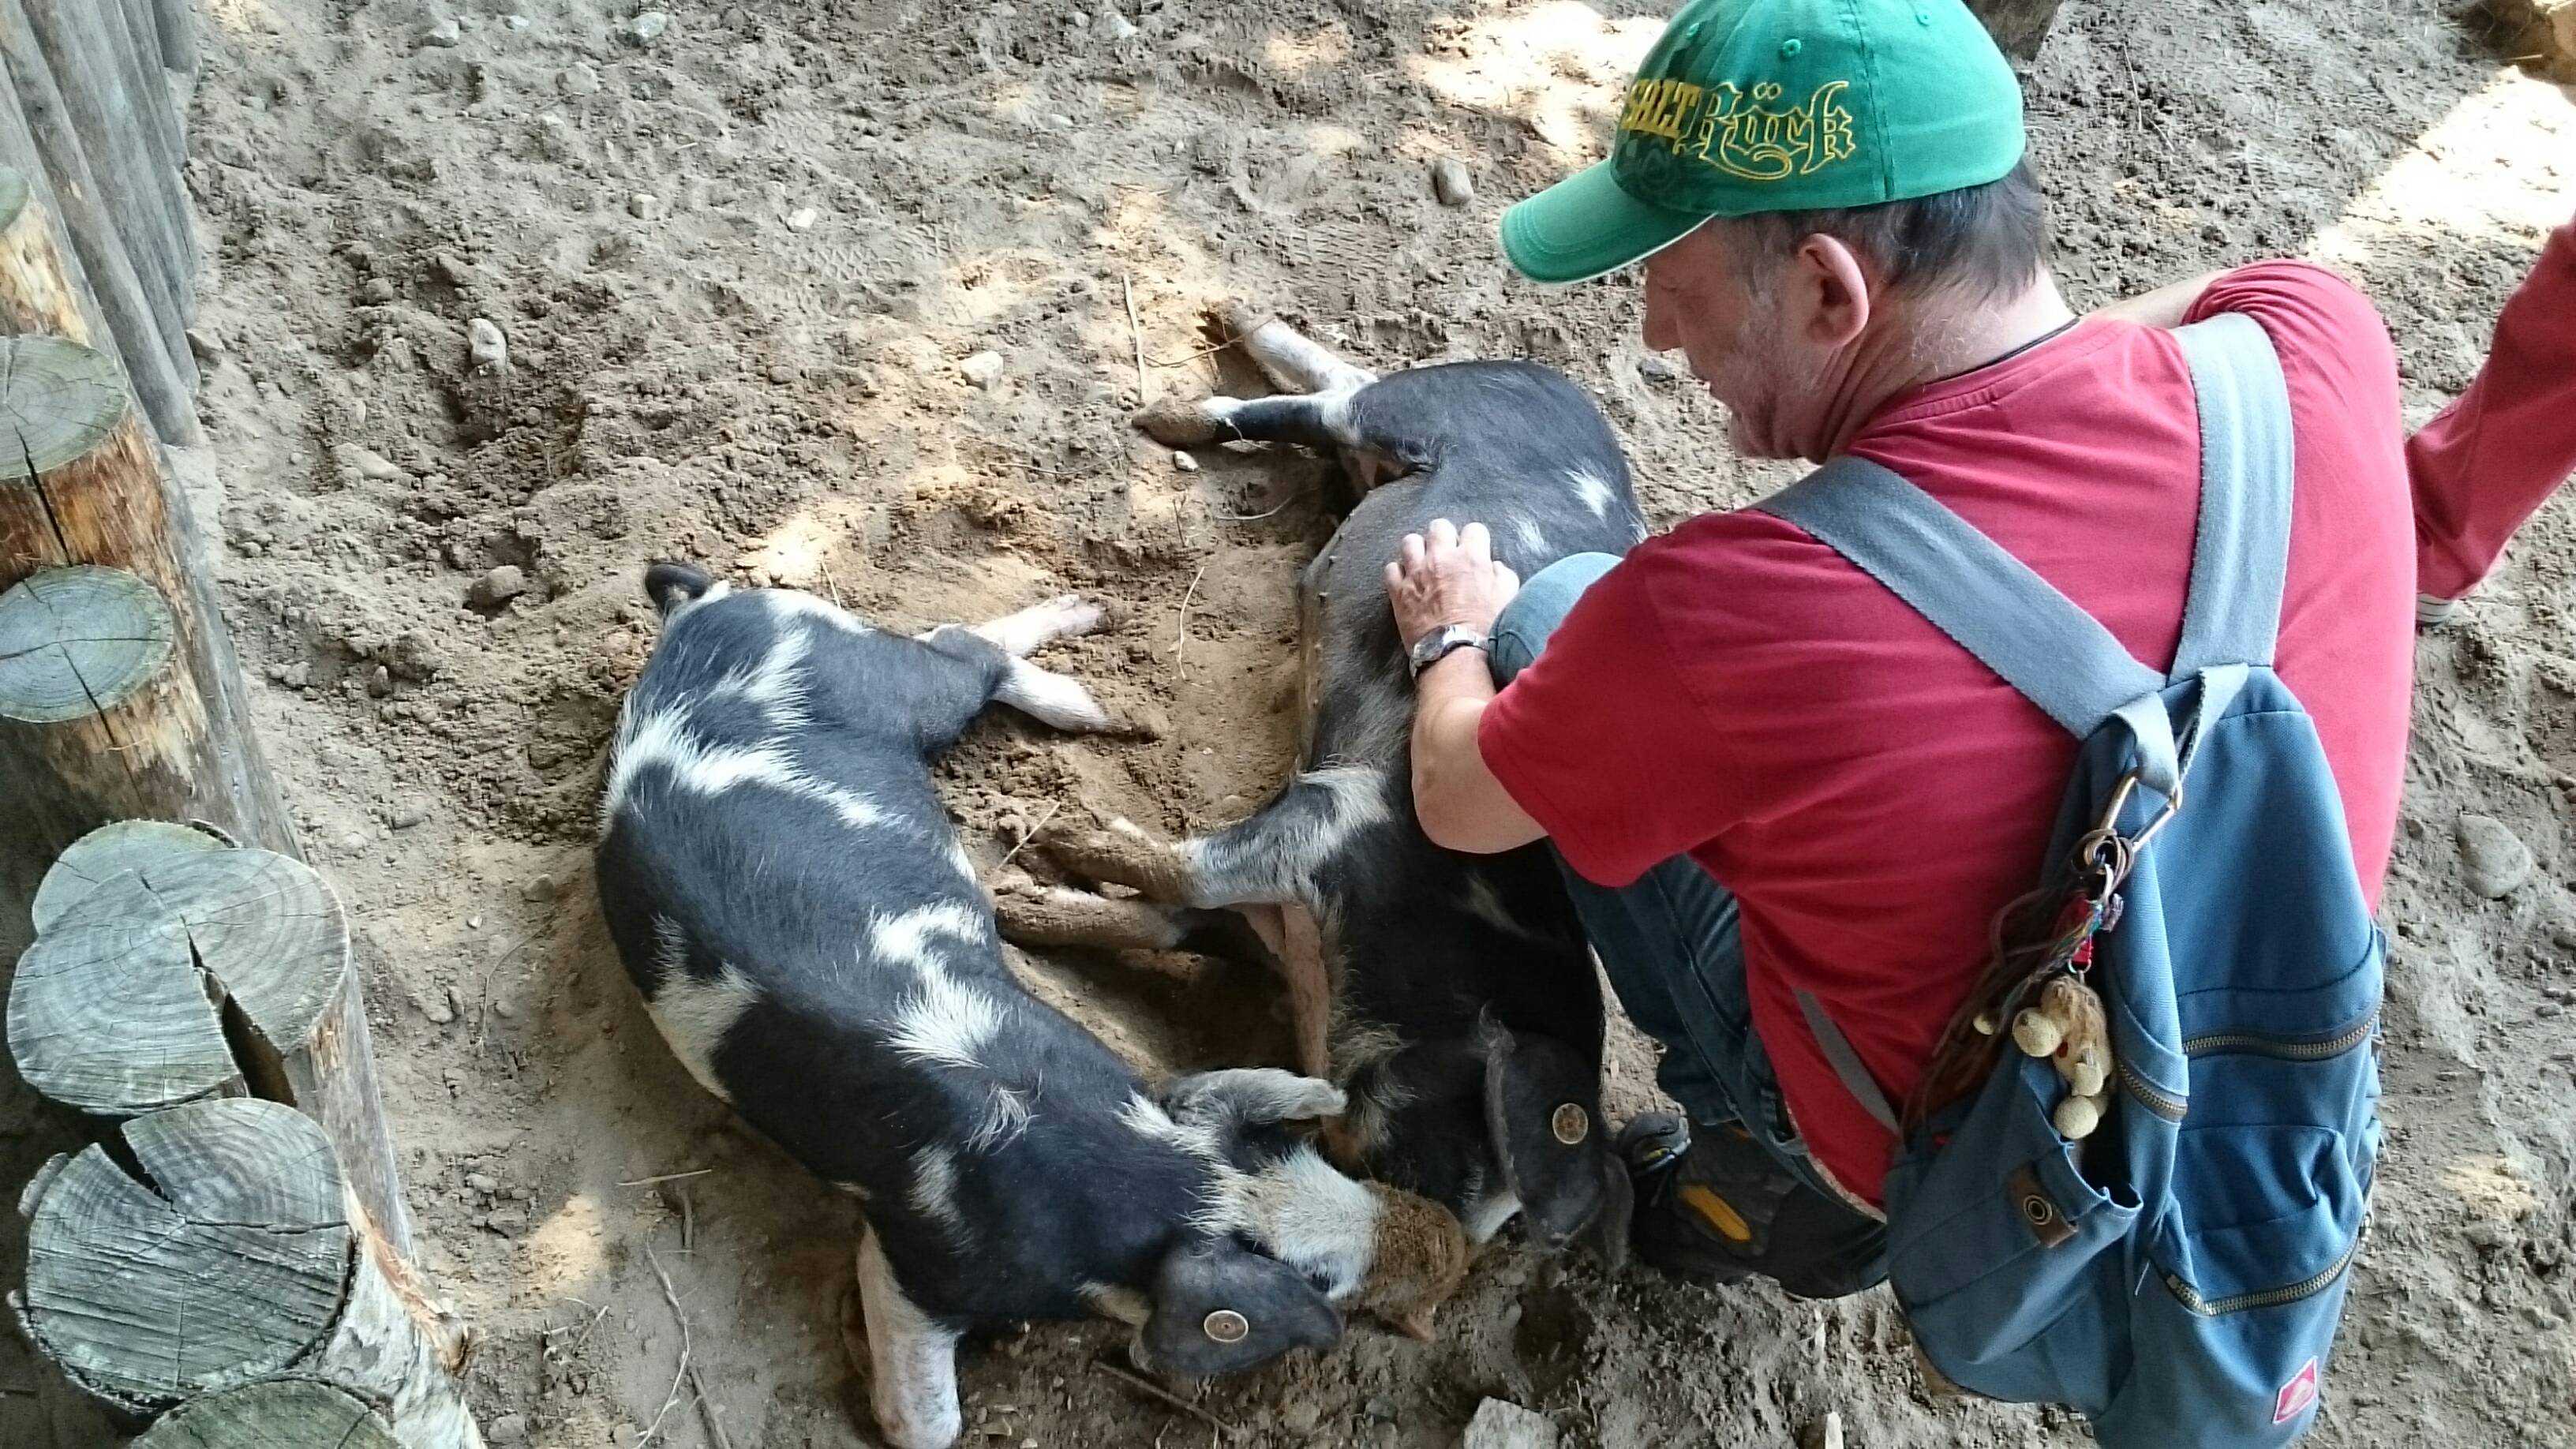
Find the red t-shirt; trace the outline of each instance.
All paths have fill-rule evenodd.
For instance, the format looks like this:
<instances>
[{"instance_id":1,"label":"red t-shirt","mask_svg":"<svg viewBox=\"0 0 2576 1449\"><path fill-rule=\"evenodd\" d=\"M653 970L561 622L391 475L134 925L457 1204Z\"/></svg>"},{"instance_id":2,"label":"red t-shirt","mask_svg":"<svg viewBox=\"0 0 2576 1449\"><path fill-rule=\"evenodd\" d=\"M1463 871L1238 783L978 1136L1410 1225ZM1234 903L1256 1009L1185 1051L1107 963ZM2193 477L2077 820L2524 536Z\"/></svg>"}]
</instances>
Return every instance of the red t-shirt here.
<instances>
[{"instance_id":1,"label":"red t-shirt","mask_svg":"<svg viewBox=\"0 0 2576 1449\"><path fill-rule=\"evenodd\" d=\"M1641 545L1585 594L1536 662L1483 715L1479 747L1491 770L1583 876L1614 887L1685 851L1738 896L1753 1018L1808 1149L1841 1186L1876 1204L1894 1143L1839 1082L1804 1023L1793 993L1811 991L1893 1101L1903 1099L1986 957L1989 918L2034 883L2078 742L1882 586L1791 524L1758 511L1705 514ZM2197 519L2200 443L2187 365L2168 331L2094 318L2018 357L1899 396L1856 437L1850 450L1906 475L2099 619L2138 659L2163 670L2176 648ZM2392 343L2368 301L2331 272L2275 261L2225 275L2194 309L2252 315L2281 354L2294 416L2296 493L2276 668L2312 715L2343 800L2357 871L2375 907L2392 844L2408 726L2415 547Z\"/></svg>"}]
</instances>

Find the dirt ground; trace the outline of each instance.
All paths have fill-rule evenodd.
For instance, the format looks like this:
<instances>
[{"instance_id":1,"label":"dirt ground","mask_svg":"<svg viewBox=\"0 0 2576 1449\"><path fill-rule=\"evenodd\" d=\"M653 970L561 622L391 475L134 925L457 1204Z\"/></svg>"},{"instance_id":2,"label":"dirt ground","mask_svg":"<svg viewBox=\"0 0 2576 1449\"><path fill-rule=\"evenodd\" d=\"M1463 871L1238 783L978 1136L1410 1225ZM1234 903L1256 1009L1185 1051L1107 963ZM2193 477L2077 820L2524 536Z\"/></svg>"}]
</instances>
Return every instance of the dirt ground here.
<instances>
[{"instance_id":1,"label":"dirt ground","mask_svg":"<svg viewBox=\"0 0 2576 1449\"><path fill-rule=\"evenodd\" d=\"M201 323L227 597L269 750L318 863L341 887L360 936L385 1085L430 1270L481 1330L470 1388L496 1445L714 1444L676 1373L684 1341L736 1449L873 1443L844 1344L853 1206L732 1128L654 1037L597 924L586 864L602 746L653 637L638 562L665 554L827 593L894 625L989 615L1070 588L1110 602L1115 626L1054 655L1160 737L1077 742L1004 718L979 726L941 771L967 847L988 864L1051 810L1103 806L1179 829L1244 812L1281 779L1293 748L1290 578L1331 526L1300 490L1321 465L1213 450L1190 472L1124 425L1139 399L1210 386L1198 307L1227 292L1275 304L1369 366L1465 356L1532 356L1592 387L1625 440L1656 520L1747 500L1786 476L1728 455L1716 405L1641 352L1632 280L1551 293L1507 280L1490 241L1499 207L1599 152L1616 92L1664 11L1627 0L1142 0L1122 14L1026 0L679 0L660 29L600 0L211 0L189 168L213 256ZM2387 1157L2317 1444L2564 1444L2575 1440L2576 851L2564 825L2576 779L2576 512L2545 513L2461 629L2424 639L2409 806L2394 881ZM2027 80L2064 283L2079 306L2267 253L2320 255L2368 286L2397 336L2415 418L2461 387L2546 225L2576 210L2576 112L2568 92L2516 72L2445 2L2072 1ZM1837 1411L1853 1446L2084 1443L2057 1413L1927 1400L1885 1294L1824 1306L1547 1263L1506 1245L1426 1346L1359 1328L1340 1351L1213 1387L1199 1403L1250 1443L1448 1446L1485 1395L1544 1412L1574 1445L1792 1445ZM967 1352L970 1445L1195 1445L1217 1435L1092 1368L1111 1330L1044 1326ZM0 1335L0 1443L89 1445L97 1427L29 1392L42 1371ZM2538 860L2527 884L2494 901L2464 886L2454 829L2465 811L2501 819ZM1034 967L1123 1011L1185 1007L1136 970ZM0 1184L71 1138L0 1092ZM470 319L507 336L507 378L468 375ZM1444 208L1427 179L1437 157L1463 162L1475 196ZM648 1244L672 1272L686 1335L646 1263ZM1000 372L979 387L959 363L989 349ZM0 1276L22 1252L15 1220L0 1226ZM1167 1055L1224 1050L1176 1034Z\"/></svg>"}]
</instances>

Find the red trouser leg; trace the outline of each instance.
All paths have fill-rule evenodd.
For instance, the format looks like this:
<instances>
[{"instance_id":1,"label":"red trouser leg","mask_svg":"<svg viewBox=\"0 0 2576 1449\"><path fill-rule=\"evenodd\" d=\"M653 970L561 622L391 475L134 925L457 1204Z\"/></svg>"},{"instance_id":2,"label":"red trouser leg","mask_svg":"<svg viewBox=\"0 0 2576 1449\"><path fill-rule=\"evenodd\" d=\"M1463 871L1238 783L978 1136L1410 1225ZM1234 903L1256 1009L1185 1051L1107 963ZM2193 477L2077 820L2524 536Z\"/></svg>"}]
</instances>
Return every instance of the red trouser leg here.
<instances>
[{"instance_id":1,"label":"red trouser leg","mask_svg":"<svg viewBox=\"0 0 2576 1449\"><path fill-rule=\"evenodd\" d=\"M2419 592L2439 598L2460 598L2486 577L2513 534L2576 469L2576 221L2552 234L2534 270L2507 301L2499 318L2490 356L2466 391L2409 440L2407 450L2416 520Z\"/></svg>"}]
</instances>

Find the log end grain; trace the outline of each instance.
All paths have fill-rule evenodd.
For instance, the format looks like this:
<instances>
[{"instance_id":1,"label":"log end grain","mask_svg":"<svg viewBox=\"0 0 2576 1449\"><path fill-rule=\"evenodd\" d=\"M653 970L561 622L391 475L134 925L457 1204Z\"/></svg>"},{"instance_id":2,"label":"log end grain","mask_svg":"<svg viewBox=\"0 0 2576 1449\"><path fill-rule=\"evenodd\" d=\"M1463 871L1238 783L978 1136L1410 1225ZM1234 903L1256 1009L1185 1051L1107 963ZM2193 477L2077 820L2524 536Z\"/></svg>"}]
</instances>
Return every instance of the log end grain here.
<instances>
[{"instance_id":1,"label":"log end grain","mask_svg":"<svg viewBox=\"0 0 2576 1449\"><path fill-rule=\"evenodd\" d=\"M60 337L22 336L0 339L0 486L30 482L88 455L126 419L128 407L124 376L113 359L95 349Z\"/></svg>"},{"instance_id":2,"label":"log end grain","mask_svg":"<svg viewBox=\"0 0 2576 1449\"><path fill-rule=\"evenodd\" d=\"M152 583L123 570L87 565L38 571L0 595L0 718L39 726L63 723L112 710L167 667L175 648L175 626L169 605Z\"/></svg>"},{"instance_id":3,"label":"log end grain","mask_svg":"<svg viewBox=\"0 0 2576 1449\"><path fill-rule=\"evenodd\" d=\"M167 1414L133 1444L132 1449L252 1449L256 1446L289 1445L327 1446L331 1449L403 1449L382 1417L357 1398L329 1384L309 1379L271 1379L200 1397Z\"/></svg>"}]
</instances>

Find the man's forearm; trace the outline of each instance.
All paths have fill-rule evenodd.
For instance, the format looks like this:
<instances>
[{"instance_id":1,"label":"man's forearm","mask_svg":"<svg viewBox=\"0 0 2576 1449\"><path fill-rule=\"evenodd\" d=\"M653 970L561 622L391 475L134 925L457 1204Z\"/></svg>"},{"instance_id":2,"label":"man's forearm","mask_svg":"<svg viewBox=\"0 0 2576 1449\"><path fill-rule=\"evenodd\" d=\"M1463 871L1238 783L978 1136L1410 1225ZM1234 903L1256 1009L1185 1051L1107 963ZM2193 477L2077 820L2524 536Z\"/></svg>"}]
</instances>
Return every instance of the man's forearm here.
<instances>
[{"instance_id":1,"label":"man's forearm","mask_svg":"<svg viewBox=\"0 0 2576 1449\"><path fill-rule=\"evenodd\" d=\"M1460 649L1440 660L1419 677L1412 741L1412 782L1416 815L1430 839L1448 849L1481 854L1509 850L1542 837L1543 830L1509 795L1484 762L1477 738L1484 711L1497 694L1483 650Z\"/></svg>"},{"instance_id":2,"label":"man's forearm","mask_svg":"<svg viewBox=\"0 0 2576 1449\"><path fill-rule=\"evenodd\" d=\"M2222 273L2213 272L2104 306L2091 315L2124 319L2152 327L2173 328L2181 326L2191 308Z\"/></svg>"}]
</instances>

